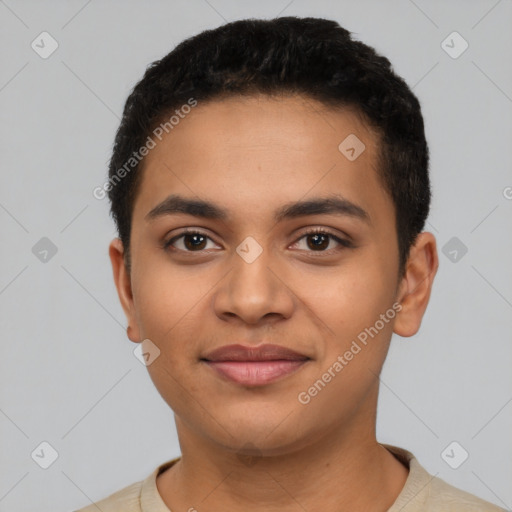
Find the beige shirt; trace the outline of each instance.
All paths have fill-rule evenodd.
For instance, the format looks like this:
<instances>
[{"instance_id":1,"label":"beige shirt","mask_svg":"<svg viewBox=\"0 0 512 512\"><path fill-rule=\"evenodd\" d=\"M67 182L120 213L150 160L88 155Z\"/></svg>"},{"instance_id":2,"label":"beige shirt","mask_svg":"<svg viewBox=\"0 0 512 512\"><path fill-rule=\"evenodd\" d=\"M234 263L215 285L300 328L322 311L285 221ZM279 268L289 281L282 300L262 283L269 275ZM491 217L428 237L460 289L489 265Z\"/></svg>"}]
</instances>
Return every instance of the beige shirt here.
<instances>
[{"instance_id":1,"label":"beige shirt","mask_svg":"<svg viewBox=\"0 0 512 512\"><path fill-rule=\"evenodd\" d=\"M409 474L404 487L394 503L387 512L505 512L505 510L448 484L444 481L429 474L419 463L413 454L401 448L384 444L384 446L409 468ZM81 509L75 512L124 512L171 512L162 499L158 491L156 483L156 477L179 460L179 457L159 465L145 480L130 485L114 493L100 501Z\"/></svg>"}]
</instances>

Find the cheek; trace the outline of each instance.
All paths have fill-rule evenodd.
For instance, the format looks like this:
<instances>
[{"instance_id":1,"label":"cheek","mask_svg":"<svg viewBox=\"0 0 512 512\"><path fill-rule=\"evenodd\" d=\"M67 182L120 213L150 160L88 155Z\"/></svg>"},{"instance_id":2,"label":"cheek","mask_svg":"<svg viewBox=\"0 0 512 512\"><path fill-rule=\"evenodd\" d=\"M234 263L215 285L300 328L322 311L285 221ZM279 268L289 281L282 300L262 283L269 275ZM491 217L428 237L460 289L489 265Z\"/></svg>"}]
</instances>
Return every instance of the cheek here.
<instances>
[{"instance_id":1,"label":"cheek","mask_svg":"<svg viewBox=\"0 0 512 512\"><path fill-rule=\"evenodd\" d=\"M329 369L337 360L338 356L345 357L342 362L343 370L335 373L344 375L343 381L348 383L372 377L368 369L377 374L386 356L393 330L393 325L396 312L393 308L395 280L396 276L386 268L386 260L368 254L328 279L315 280L310 305L316 316L322 320L321 324L328 327L325 331L325 350L320 360L319 370ZM332 387L342 385L340 381Z\"/></svg>"},{"instance_id":2,"label":"cheek","mask_svg":"<svg viewBox=\"0 0 512 512\"><path fill-rule=\"evenodd\" d=\"M310 283L309 294L316 311L324 318L337 334L354 334L354 330L359 330L373 323L391 306L393 299L394 282L391 278L391 273L386 271L374 262L370 264L362 262L360 264L351 266L327 277Z\"/></svg>"},{"instance_id":3,"label":"cheek","mask_svg":"<svg viewBox=\"0 0 512 512\"><path fill-rule=\"evenodd\" d=\"M146 274L141 282L134 292L134 301L137 312L137 320L141 334L144 338L148 338L158 345L162 344L162 339L165 339L165 333L172 329L179 317L179 312L180 304L176 299L176 293L172 287L165 286L165 280L152 279L151 276Z\"/></svg>"},{"instance_id":4,"label":"cheek","mask_svg":"<svg viewBox=\"0 0 512 512\"><path fill-rule=\"evenodd\" d=\"M133 284L134 301L137 314L137 320L142 336L150 339L159 346L167 350L175 345L174 340L179 339L179 333L184 330L194 328L193 320L204 304L202 300L209 289L202 278L185 278L178 268L147 261L142 269L138 272L137 277Z\"/></svg>"}]
</instances>

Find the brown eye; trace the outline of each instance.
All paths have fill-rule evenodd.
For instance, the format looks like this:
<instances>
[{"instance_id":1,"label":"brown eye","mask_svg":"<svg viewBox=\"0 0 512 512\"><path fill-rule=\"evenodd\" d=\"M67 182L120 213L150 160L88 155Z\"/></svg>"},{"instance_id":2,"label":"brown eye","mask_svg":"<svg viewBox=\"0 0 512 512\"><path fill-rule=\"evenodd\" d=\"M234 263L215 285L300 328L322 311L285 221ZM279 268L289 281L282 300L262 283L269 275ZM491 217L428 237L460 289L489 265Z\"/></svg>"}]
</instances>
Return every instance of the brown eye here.
<instances>
[{"instance_id":1,"label":"brown eye","mask_svg":"<svg viewBox=\"0 0 512 512\"><path fill-rule=\"evenodd\" d=\"M207 244L211 239L203 232L189 230L191 231L185 231L164 243L164 249L167 250L170 248L186 252L202 252L206 248Z\"/></svg>"},{"instance_id":2,"label":"brown eye","mask_svg":"<svg viewBox=\"0 0 512 512\"><path fill-rule=\"evenodd\" d=\"M319 249L326 249L329 245L330 239L330 235L323 233L316 233L307 235L308 243L308 247L314 250Z\"/></svg>"},{"instance_id":3,"label":"brown eye","mask_svg":"<svg viewBox=\"0 0 512 512\"><path fill-rule=\"evenodd\" d=\"M187 234L183 236L183 238L185 247L190 250L200 249L204 249L205 243L207 238L200 234Z\"/></svg>"},{"instance_id":4,"label":"brown eye","mask_svg":"<svg viewBox=\"0 0 512 512\"><path fill-rule=\"evenodd\" d=\"M332 251L339 251L345 248L353 247L353 243L348 240L341 238L334 234L324 229L320 229L316 228L305 233L297 240L294 245L299 245L299 250L302 239L306 239L306 246L305 250L308 252L329 253ZM334 242L334 247L328 248Z\"/></svg>"}]
</instances>

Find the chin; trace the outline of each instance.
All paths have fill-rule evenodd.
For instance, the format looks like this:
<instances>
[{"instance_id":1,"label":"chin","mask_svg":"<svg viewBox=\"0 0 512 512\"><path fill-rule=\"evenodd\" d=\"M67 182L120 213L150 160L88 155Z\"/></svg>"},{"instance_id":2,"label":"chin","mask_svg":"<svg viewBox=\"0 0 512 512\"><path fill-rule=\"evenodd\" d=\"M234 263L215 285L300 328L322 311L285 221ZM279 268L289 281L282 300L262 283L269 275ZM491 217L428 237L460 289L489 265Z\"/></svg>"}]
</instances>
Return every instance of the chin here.
<instances>
[{"instance_id":1,"label":"chin","mask_svg":"<svg viewBox=\"0 0 512 512\"><path fill-rule=\"evenodd\" d=\"M274 456L287 453L307 444L308 436L303 424L300 431L297 427L297 421L293 414L288 415L289 411L283 414L286 408L281 408L273 414L256 410L248 414L241 411L230 414L223 417L217 416L217 421L226 428L214 428L214 431L209 433L211 439L231 451L249 456Z\"/></svg>"}]
</instances>

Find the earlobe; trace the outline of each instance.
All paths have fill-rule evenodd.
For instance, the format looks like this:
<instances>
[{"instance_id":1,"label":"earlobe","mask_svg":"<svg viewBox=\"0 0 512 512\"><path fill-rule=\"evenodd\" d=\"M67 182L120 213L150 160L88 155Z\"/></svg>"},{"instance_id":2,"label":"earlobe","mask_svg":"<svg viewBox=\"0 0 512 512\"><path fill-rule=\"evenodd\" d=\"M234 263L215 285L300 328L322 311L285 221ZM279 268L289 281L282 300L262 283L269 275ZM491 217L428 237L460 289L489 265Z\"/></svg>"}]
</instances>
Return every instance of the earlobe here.
<instances>
[{"instance_id":1,"label":"earlobe","mask_svg":"<svg viewBox=\"0 0 512 512\"><path fill-rule=\"evenodd\" d=\"M120 301L128 322L127 335L130 340L137 343L140 342L140 335L135 315L135 311L130 276L127 271L124 259L124 250L122 242L119 238L114 238L109 246L109 254L112 266L114 280Z\"/></svg>"},{"instance_id":2,"label":"earlobe","mask_svg":"<svg viewBox=\"0 0 512 512\"><path fill-rule=\"evenodd\" d=\"M394 332L402 337L410 337L417 333L428 304L435 275L439 264L435 236L427 231L419 234L415 243L411 248L404 276L400 285L397 300L403 307L395 319Z\"/></svg>"}]
</instances>

